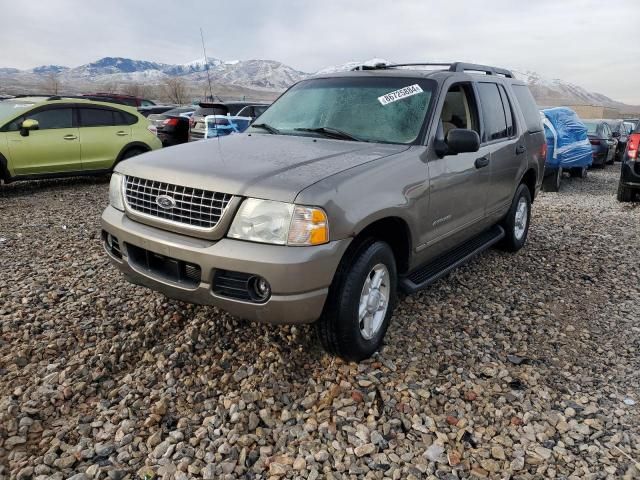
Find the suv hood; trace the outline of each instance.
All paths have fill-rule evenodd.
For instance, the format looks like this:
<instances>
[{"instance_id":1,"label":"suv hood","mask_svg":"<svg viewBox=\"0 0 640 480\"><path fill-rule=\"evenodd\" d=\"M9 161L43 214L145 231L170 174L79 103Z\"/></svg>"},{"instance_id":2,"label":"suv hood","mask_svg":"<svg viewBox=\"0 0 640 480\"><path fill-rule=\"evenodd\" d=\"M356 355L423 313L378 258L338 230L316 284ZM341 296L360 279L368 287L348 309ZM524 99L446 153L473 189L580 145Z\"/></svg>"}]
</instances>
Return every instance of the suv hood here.
<instances>
[{"instance_id":1,"label":"suv hood","mask_svg":"<svg viewBox=\"0 0 640 480\"><path fill-rule=\"evenodd\" d=\"M223 138L198 141L146 153L119 163L115 170L124 174L184 186L248 197L253 197L288 202L293 202L301 190L325 178L350 168L407 150L410 146L354 142L313 137L260 134L233 134Z\"/></svg>"}]
</instances>

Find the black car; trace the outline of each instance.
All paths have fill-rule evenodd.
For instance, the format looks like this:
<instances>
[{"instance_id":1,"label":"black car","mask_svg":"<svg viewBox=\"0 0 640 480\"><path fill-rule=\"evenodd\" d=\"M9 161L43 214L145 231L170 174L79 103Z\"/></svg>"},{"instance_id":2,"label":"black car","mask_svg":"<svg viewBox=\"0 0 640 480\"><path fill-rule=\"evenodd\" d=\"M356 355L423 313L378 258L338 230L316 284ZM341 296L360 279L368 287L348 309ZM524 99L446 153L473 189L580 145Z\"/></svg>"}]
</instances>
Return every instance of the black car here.
<instances>
[{"instance_id":1,"label":"black car","mask_svg":"<svg viewBox=\"0 0 640 480\"><path fill-rule=\"evenodd\" d=\"M205 136L206 130L205 117L209 115L218 115L245 116L254 119L261 114L268 108L269 104L242 101L236 102L214 102L200 103L198 107L191 118L189 136L189 141L202 140Z\"/></svg>"},{"instance_id":2,"label":"black car","mask_svg":"<svg viewBox=\"0 0 640 480\"><path fill-rule=\"evenodd\" d=\"M592 149L593 159L593 166L599 166L604 168L606 164L613 164L617 145L617 139L614 135L607 121L599 119L588 119L583 121L587 128L587 132Z\"/></svg>"},{"instance_id":3,"label":"black car","mask_svg":"<svg viewBox=\"0 0 640 480\"><path fill-rule=\"evenodd\" d=\"M147 116L148 120L156 127L157 135L165 147L184 143L188 141L189 129L189 122L191 116L197 107L192 105L191 106L177 107L160 114L154 114Z\"/></svg>"},{"instance_id":4,"label":"black car","mask_svg":"<svg viewBox=\"0 0 640 480\"><path fill-rule=\"evenodd\" d=\"M616 151L614 157L614 161L621 161L625 151L629 134L630 132L627 127L624 120L606 120L606 122L609 126L612 132L612 136L617 139L617 144Z\"/></svg>"},{"instance_id":5,"label":"black car","mask_svg":"<svg viewBox=\"0 0 640 480\"><path fill-rule=\"evenodd\" d=\"M621 173L617 195L617 199L621 202L630 202L640 194L640 159L639 155L640 143L640 124L638 124L633 132L629 135L626 148L622 160Z\"/></svg>"},{"instance_id":6,"label":"black car","mask_svg":"<svg viewBox=\"0 0 640 480\"><path fill-rule=\"evenodd\" d=\"M137 107L137 111L147 118L153 114L161 114L173 109L176 108L176 105L154 105L150 106Z\"/></svg>"}]
</instances>

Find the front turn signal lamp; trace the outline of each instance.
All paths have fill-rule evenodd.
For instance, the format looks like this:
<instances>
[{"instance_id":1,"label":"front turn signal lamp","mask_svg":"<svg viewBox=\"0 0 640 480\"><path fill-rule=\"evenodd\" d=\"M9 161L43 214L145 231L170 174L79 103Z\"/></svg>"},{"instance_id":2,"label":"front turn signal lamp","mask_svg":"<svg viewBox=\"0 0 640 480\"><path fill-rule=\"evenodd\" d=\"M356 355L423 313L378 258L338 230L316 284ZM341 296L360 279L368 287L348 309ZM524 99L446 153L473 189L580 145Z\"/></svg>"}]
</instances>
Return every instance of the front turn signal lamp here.
<instances>
[{"instance_id":1,"label":"front turn signal lamp","mask_svg":"<svg viewBox=\"0 0 640 480\"><path fill-rule=\"evenodd\" d=\"M288 245L319 245L329 242L329 231L327 215L322 209L313 207L295 206L293 213L288 235Z\"/></svg>"}]
</instances>

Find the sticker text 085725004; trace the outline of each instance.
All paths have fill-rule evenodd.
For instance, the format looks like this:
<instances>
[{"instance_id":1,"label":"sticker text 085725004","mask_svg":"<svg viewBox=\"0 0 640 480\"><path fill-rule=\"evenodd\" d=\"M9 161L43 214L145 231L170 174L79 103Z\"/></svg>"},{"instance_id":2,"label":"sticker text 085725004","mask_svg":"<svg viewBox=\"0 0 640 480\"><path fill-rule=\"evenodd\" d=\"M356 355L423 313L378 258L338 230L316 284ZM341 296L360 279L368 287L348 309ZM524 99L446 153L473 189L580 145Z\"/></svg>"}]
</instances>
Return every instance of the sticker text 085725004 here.
<instances>
[{"instance_id":1,"label":"sticker text 085725004","mask_svg":"<svg viewBox=\"0 0 640 480\"><path fill-rule=\"evenodd\" d=\"M418 94L424 92L418 84L414 84L388 93L379 97L378 98L379 102L384 105Z\"/></svg>"}]
</instances>

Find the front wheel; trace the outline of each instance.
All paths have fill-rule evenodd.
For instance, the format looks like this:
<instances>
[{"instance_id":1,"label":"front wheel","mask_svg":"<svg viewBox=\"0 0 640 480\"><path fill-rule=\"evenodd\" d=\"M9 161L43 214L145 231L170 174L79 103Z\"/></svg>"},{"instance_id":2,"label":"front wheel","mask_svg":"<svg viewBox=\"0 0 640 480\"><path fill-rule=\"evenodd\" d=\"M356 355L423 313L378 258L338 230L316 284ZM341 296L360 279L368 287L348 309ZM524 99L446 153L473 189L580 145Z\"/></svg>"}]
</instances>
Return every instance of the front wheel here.
<instances>
[{"instance_id":1,"label":"front wheel","mask_svg":"<svg viewBox=\"0 0 640 480\"><path fill-rule=\"evenodd\" d=\"M522 248L526 242L530 223L531 209L531 195L527 186L521 183L517 189L511 206L506 216L501 224L505 231L505 236L501 244L502 249L512 252L516 252Z\"/></svg>"},{"instance_id":2,"label":"front wheel","mask_svg":"<svg viewBox=\"0 0 640 480\"><path fill-rule=\"evenodd\" d=\"M346 360L359 361L368 358L380 349L395 306L397 287L397 271L394 255L388 243L371 239L362 243L351 252L347 253L341 262L329 292L329 296L322 315L316 324L317 333L321 343L327 352L337 355Z\"/></svg>"}]
</instances>

